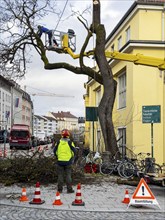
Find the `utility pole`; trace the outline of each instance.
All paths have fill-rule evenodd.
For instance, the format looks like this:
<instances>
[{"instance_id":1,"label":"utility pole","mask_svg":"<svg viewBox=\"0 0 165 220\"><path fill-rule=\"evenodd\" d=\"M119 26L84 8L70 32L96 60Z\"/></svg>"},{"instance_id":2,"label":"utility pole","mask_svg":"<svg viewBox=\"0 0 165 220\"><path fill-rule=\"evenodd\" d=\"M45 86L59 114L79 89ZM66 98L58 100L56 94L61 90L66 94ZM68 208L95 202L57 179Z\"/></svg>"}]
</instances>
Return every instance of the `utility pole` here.
<instances>
[{"instance_id":1,"label":"utility pole","mask_svg":"<svg viewBox=\"0 0 165 220\"><path fill-rule=\"evenodd\" d=\"M9 114L10 116L10 111L6 111L6 116L5 114L6 118L5 130L4 135L4 157L6 157L6 145L7 133L7 129Z\"/></svg>"}]
</instances>

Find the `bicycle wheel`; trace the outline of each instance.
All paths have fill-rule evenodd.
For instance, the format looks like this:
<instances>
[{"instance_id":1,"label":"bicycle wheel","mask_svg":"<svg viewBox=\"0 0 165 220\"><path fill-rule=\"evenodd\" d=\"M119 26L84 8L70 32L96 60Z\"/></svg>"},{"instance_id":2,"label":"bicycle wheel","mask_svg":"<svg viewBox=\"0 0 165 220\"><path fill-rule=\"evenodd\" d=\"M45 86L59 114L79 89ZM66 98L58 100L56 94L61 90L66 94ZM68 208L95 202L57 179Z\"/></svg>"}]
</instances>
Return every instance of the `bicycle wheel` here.
<instances>
[{"instance_id":1,"label":"bicycle wheel","mask_svg":"<svg viewBox=\"0 0 165 220\"><path fill-rule=\"evenodd\" d=\"M153 163L147 168L146 173L153 173L158 174L162 173L162 169L160 165L155 163Z\"/></svg>"},{"instance_id":2,"label":"bicycle wheel","mask_svg":"<svg viewBox=\"0 0 165 220\"><path fill-rule=\"evenodd\" d=\"M112 173L114 170L114 164L113 164L109 162L104 162L106 163L101 164L100 169L100 173L103 174L108 174L108 175L112 174Z\"/></svg>"},{"instance_id":3,"label":"bicycle wheel","mask_svg":"<svg viewBox=\"0 0 165 220\"><path fill-rule=\"evenodd\" d=\"M136 173L136 169L134 165L132 163L128 162L125 162L121 165L123 166L122 173L123 174L125 178L129 178L133 177Z\"/></svg>"},{"instance_id":4,"label":"bicycle wheel","mask_svg":"<svg viewBox=\"0 0 165 220\"><path fill-rule=\"evenodd\" d=\"M117 168L118 173L120 177L125 178L125 176L123 172L124 166L125 164L124 163L120 163Z\"/></svg>"}]
</instances>

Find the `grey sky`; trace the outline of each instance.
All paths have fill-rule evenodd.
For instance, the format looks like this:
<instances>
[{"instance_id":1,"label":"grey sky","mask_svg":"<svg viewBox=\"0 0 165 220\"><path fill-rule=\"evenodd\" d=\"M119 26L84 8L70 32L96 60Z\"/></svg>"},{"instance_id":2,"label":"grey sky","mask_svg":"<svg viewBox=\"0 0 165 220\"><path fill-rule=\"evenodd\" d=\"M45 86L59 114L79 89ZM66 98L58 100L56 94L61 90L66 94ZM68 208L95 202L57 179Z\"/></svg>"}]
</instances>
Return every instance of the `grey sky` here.
<instances>
[{"instance_id":1,"label":"grey sky","mask_svg":"<svg viewBox=\"0 0 165 220\"><path fill-rule=\"evenodd\" d=\"M74 98L63 97L39 96L31 96L34 103L34 108L35 114L40 114L45 115L49 111L70 111L74 115L78 117L81 116L85 116L85 112L83 96L85 93L84 84L87 80L87 76L80 75L76 75L71 72L62 69L58 70L44 70L43 65L38 55L34 53L32 59L31 67L29 66L28 72L25 78L18 83L23 87L25 84L27 87L27 92L32 93L51 92L56 94L60 94L74 96ZM79 53L80 48L83 43L86 36L86 31L83 26L78 20L75 16L71 16L71 8L81 13L86 7L91 5L92 0L69 0L61 20L58 25L57 30L62 31L66 31L66 33L68 29L73 29L76 34L76 40L77 48L75 54ZM109 34L132 4L135 1L131 0L125 1L121 0L117 0L113 1L109 0L101 0L101 22L105 25L107 37ZM68 55L64 55L53 52L49 52L49 55L51 62L68 62L74 65L78 65L78 60L74 60ZM50 29L54 29L58 22L57 16L51 14L46 18L38 24L45 26ZM57 1L58 5L57 7L63 10L66 0L61 0ZM84 15L89 22L89 26L91 24L92 12ZM86 57L86 65L93 66L93 60ZM92 49L93 43L91 40L90 48L88 49ZM33 88L39 89L37 90L31 88Z\"/></svg>"}]
</instances>

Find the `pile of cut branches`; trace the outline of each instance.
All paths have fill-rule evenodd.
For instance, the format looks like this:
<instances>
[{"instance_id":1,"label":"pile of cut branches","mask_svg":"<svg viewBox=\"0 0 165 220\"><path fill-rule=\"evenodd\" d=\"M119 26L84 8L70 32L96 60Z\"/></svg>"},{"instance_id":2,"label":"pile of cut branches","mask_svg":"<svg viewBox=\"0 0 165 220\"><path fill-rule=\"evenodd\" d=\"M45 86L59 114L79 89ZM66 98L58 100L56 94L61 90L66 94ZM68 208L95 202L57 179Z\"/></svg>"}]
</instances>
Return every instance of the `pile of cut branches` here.
<instances>
[{"instance_id":1,"label":"pile of cut branches","mask_svg":"<svg viewBox=\"0 0 165 220\"><path fill-rule=\"evenodd\" d=\"M43 184L56 183L57 181L57 167L56 163L57 161L55 157L53 156L45 157L42 153L34 152L30 157L28 154L24 153L24 155L8 158L1 158L0 161L0 182L6 185L10 185L16 183L26 183L33 184L39 181ZM82 182L84 176L83 174L78 172L73 165L73 178L74 182Z\"/></svg>"}]
</instances>

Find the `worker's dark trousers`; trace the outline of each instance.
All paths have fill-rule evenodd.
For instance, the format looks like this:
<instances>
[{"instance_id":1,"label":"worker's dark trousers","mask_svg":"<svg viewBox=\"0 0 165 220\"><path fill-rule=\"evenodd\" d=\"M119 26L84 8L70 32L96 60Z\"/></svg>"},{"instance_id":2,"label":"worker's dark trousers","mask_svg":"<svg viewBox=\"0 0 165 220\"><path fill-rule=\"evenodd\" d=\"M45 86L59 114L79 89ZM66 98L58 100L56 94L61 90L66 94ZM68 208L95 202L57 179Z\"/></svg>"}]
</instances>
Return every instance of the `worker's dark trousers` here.
<instances>
[{"instance_id":1,"label":"worker's dark trousers","mask_svg":"<svg viewBox=\"0 0 165 220\"><path fill-rule=\"evenodd\" d=\"M71 175L72 169L71 165L63 166L58 165L57 169L58 179L58 190L61 191L62 191L64 183L64 179L65 177L67 187L67 191L68 190L72 189L72 179Z\"/></svg>"}]
</instances>

